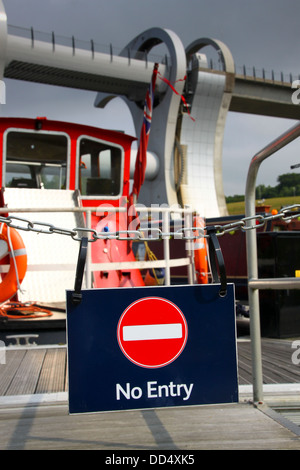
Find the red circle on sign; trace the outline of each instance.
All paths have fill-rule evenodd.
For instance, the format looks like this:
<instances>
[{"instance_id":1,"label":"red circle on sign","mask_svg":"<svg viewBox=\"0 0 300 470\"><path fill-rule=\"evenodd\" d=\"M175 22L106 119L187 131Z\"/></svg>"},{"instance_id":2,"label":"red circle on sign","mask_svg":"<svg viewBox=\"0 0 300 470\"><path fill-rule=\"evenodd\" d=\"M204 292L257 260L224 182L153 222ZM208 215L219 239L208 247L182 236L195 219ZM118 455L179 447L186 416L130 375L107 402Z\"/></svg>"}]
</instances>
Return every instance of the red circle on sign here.
<instances>
[{"instance_id":1,"label":"red circle on sign","mask_svg":"<svg viewBox=\"0 0 300 470\"><path fill-rule=\"evenodd\" d=\"M138 300L128 306L121 316L117 328L117 337L119 345L123 353L130 361L139 366L147 368L159 368L167 365L174 361L182 352L186 344L188 333L188 329L186 320L180 309L173 303L167 299L156 297L147 297Z\"/></svg>"}]
</instances>

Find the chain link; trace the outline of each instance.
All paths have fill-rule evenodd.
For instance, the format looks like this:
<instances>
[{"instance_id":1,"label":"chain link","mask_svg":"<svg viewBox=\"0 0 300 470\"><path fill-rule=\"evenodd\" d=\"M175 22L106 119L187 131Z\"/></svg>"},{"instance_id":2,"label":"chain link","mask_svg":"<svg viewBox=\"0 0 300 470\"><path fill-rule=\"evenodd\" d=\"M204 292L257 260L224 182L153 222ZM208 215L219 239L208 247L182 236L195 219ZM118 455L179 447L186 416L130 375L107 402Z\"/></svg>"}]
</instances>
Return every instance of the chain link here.
<instances>
[{"instance_id":1,"label":"chain link","mask_svg":"<svg viewBox=\"0 0 300 470\"><path fill-rule=\"evenodd\" d=\"M184 227L172 232L162 232L162 230L156 227L142 227L138 230L124 230L113 232L104 229L101 233L93 229L84 227L78 227L71 230L66 228L56 226L50 223L35 221L12 215L5 217L0 215L0 223L3 223L14 229L26 231L31 231L40 234L56 234L69 236L76 241L81 241L84 236L87 237L89 242L94 242L105 239L152 241L161 240L167 238L172 238L186 240L194 240L204 237L209 237L206 233L207 227ZM245 217L237 221L222 225L214 225L216 236L220 237L227 233L238 230L246 231L263 227L268 222L278 220L289 223L294 219L300 217L300 205L294 204L280 210L277 214L269 215L256 214L255 216Z\"/></svg>"}]
</instances>

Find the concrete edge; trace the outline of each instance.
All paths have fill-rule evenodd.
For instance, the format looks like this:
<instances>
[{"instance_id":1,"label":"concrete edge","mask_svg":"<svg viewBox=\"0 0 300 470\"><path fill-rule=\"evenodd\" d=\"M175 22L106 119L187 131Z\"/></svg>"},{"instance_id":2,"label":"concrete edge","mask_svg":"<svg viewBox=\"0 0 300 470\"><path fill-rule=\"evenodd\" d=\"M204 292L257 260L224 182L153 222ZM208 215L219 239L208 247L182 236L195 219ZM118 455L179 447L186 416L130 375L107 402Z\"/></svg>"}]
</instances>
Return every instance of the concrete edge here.
<instances>
[{"instance_id":1,"label":"concrete edge","mask_svg":"<svg viewBox=\"0 0 300 470\"><path fill-rule=\"evenodd\" d=\"M68 403L68 392L56 392L54 393L35 394L27 395L18 395L4 396L0 397L0 406L19 405L34 405L52 403L63 402ZM263 384L263 392L266 397L275 395L274 396L282 394L287 395L291 395L300 394L300 383L294 383L290 384ZM239 385L239 395L240 401L247 398L252 399L253 388L251 384L248 385Z\"/></svg>"}]
</instances>

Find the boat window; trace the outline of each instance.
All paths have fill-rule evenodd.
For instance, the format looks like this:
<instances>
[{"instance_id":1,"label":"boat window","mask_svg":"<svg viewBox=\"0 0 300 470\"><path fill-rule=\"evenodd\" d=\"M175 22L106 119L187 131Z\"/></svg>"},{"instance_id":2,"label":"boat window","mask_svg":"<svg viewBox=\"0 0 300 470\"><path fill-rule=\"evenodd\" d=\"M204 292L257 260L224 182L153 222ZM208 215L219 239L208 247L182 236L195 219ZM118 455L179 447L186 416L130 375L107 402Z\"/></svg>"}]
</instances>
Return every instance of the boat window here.
<instances>
[{"instance_id":1,"label":"boat window","mask_svg":"<svg viewBox=\"0 0 300 470\"><path fill-rule=\"evenodd\" d=\"M79 150L79 188L82 196L106 196L115 197L120 195L121 191L121 183L122 149L108 143L85 137L80 139Z\"/></svg>"},{"instance_id":2,"label":"boat window","mask_svg":"<svg viewBox=\"0 0 300 470\"><path fill-rule=\"evenodd\" d=\"M6 135L6 164L4 176L4 184L6 187L29 188L62 189L66 189L67 166L68 150L68 139L66 135L62 134L56 134L15 130L9 130Z\"/></svg>"}]
</instances>

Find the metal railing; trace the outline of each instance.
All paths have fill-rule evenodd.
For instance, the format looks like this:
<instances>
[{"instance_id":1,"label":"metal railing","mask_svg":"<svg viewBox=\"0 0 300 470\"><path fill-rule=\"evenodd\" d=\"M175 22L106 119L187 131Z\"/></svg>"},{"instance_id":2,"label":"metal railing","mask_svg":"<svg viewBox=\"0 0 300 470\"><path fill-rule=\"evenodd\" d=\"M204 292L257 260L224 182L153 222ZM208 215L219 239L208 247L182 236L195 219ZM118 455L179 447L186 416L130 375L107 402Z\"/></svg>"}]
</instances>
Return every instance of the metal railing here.
<instances>
[{"instance_id":1,"label":"metal railing","mask_svg":"<svg viewBox=\"0 0 300 470\"><path fill-rule=\"evenodd\" d=\"M88 40L84 40L74 36L69 36L69 37L57 34L53 30L51 33L37 30L32 27L30 28L21 27L8 24L8 34L12 36L17 36L28 40L30 47L34 48L37 41L40 41L48 43L54 53L57 46L65 46L69 48L70 54L75 55L77 50L82 50L90 52L91 59L94 59L96 53L103 53L109 55L111 63L123 51L124 47L112 45L112 43L108 44L101 44L92 39ZM139 51L134 54L134 58L138 60L144 61L146 67L151 64L157 63L165 64L167 68L172 65L171 59L170 55L164 54L156 54L146 51ZM131 52L128 48L128 65L131 65Z\"/></svg>"},{"instance_id":2,"label":"metal railing","mask_svg":"<svg viewBox=\"0 0 300 470\"><path fill-rule=\"evenodd\" d=\"M171 268L186 266L189 285L195 282L194 258L192 242L198 237L192 234L193 226L193 210L188 208L150 207L136 207L136 211L142 213L161 213L162 219L162 230L152 226L137 230L126 230L113 233L97 233L91 226L92 212L100 214L105 213L126 212L126 207L99 206L95 207L69 207L63 208L59 207L39 208L0 208L0 222L6 223L13 228L37 233L66 235L77 241L81 240L80 234L84 234L89 237L90 242L94 242L100 239L138 240L142 242L150 240L163 240L163 260L125 261L102 263L92 263L90 243L88 245L85 273L86 286L92 286L92 272L101 270L106 271L113 270L152 269L165 268L165 285L171 285ZM86 217L85 226L71 229L64 227L59 227L43 222L34 222L26 218L12 214L33 213L51 213L60 213L65 212L84 213ZM171 259L170 254L170 235L179 237L186 242L186 257ZM179 229L178 233L170 232L170 213L177 213L182 214L185 228ZM53 265L28 265L28 271L53 271ZM55 265L58 270L70 270L75 268L71 265ZM0 272L7 272L10 265L0 265ZM145 236L145 232L150 232L150 237ZM6 217L1 216L8 213L12 215Z\"/></svg>"},{"instance_id":3,"label":"metal railing","mask_svg":"<svg viewBox=\"0 0 300 470\"><path fill-rule=\"evenodd\" d=\"M252 352L253 386L253 402L263 402L263 382L260 321L259 289L300 289L300 278L268 279L258 279L257 239L255 230L246 230L246 237L247 258L248 280L249 301L250 319L250 332ZM246 219L246 224L250 224L251 218L255 217L255 194L256 178L260 165L263 161L300 136L300 121L264 148L253 157L250 164L247 177L245 196L245 212Z\"/></svg>"},{"instance_id":4,"label":"metal railing","mask_svg":"<svg viewBox=\"0 0 300 470\"><path fill-rule=\"evenodd\" d=\"M84 40L73 36L66 36L55 34L54 31L50 32L40 31L33 28L27 28L8 24L8 33L13 36L18 36L29 40L31 47L35 47L35 41L41 41L49 43L54 53L56 46L68 46L71 54L75 55L77 50L85 50L90 52L92 60L97 52L109 54L111 62L123 51L124 47L111 44L101 44L92 39L88 40ZM266 69L262 67L250 66L244 64L235 66L235 73L240 77L266 80L275 82L288 83L292 84L293 80L300 80L300 74L295 72L291 73ZM145 51L135 52L135 58L144 61L146 67L151 63L158 62L164 64L168 67L171 66L171 58L169 54L155 54ZM208 58L208 63L207 70L224 71L222 61ZM130 50L128 50L128 64L130 65L131 59L130 54Z\"/></svg>"}]
</instances>

